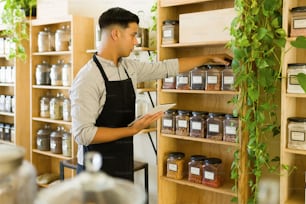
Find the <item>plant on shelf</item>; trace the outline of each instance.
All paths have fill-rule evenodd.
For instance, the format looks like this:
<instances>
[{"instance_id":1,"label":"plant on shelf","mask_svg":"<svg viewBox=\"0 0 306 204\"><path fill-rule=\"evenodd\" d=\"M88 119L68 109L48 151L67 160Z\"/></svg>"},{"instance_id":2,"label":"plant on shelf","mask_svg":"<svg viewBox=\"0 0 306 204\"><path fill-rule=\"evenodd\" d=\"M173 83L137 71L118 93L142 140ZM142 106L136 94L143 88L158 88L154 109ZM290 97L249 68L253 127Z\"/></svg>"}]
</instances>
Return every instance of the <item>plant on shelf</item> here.
<instances>
[{"instance_id":1,"label":"plant on shelf","mask_svg":"<svg viewBox=\"0 0 306 204\"><path fill-rule=\"evenodd\" d=\"M268 169L271 172L276 172L279 167L279 156L271 157L268 150L267 142L279 134L280 130L279 121L277 111L279 102L275 101L279 98L280 89L281 63L281 52L286 43L286 36L285 32L282 28L282 17L281 13L282 5L282 0L235 0L235 8L238 16L233 20L230 30L232 38L228 45L231 49L234 56L232 64L236 79L235 85L240 88L240 94L232 99L235 106L234 114L238 114L241 120L241 148L234 153L234 160L232 164L231 178L235 180L234 190L237 191L238 185L242 185L247 184L249 188L244 196L243 194L238 203L246 203L255 204L257 201L259 182L263 174L264 169ZM246 179L239 179L242 173L247 174ZM241 155L246 153L247 157L243 162ZM247 169L248 172L241 172L241 169ZM232 199L237 202L237 198Z\"/></svg>"},{"instance_id":2,"label":"plant on shelf","mask_svg":"<svg viewBox=\"0 0 306 204\"><path fill-rule=\"evenodd\" d=\"M26 52L24 47L22 43L23 40L28 40L29 32L27 21L27 15L31 17L33 15L32 11L36 11L32 9L36 7L36 0L0 0L1 3L4 3L4 9L1 16L2 23L5 27L5 29L2 33L8 40L13 46L11 46L8 55L8 59L17 58L15 57L25 60L26 56Z\"/></svg>"}]
</instances>

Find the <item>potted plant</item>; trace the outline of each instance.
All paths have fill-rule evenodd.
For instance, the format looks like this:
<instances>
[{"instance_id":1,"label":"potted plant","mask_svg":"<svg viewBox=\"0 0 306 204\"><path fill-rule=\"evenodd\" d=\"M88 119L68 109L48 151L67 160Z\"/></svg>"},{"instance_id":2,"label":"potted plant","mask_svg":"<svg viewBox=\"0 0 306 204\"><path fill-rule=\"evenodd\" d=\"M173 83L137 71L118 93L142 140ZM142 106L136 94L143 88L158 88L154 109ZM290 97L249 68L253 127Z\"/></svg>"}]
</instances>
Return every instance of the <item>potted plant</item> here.
<instances>
[{"instance_id":1,"label":"potted plant","mask_svg":"<svg viewBox=\"0 0 306 204\"><path fill-rule=\"evenodd\" d=\"M2 31L2 35L6 36L8 41L15 46L11 46L8 54L8 58L11 59L16 57L24 60L26 57L26 52L22 43L23 40L28 40L29 34L27 19L27 14L31 19L32 14L36 14L36 0L0 0L0 2L4 3L4 9L1 16L2 23L5 27L5 31Z\"/></svg>"}]
</instances>

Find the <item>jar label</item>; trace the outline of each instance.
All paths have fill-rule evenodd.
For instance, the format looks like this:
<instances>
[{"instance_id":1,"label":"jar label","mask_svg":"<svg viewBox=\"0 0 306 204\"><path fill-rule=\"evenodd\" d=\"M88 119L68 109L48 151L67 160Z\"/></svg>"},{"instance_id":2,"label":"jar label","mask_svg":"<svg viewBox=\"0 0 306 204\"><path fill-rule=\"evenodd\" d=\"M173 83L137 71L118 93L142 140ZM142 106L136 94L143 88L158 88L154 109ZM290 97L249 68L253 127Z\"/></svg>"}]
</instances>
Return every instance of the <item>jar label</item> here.
<instances>
[{"instance_id":1,"label":"jar label","mask_svg":"<svg viewBox=\"0 0 306 204\"><path fill-rule=\"evenodd\" d=\"M178 84L188 84L188 77L178 77Z\"/></svg>"},{"instance_id":2,"label":"jar label","mask_svg":"<svg viewBox=\"0 0 306 204\"><path fill-rule=\"evenodd\" d=\"M306 19L304 18L300 19L294 19L293 22L293 28L296 29L306 28Z\"/></svg>"},{"instance_id":3,"label":"jar label","mask_svg":"<svg viewBox=\"0 0 306 204\"><path fill-rule=\"evenodd\" d=\"M217 124L209 124L208 128L209 132L219 133L219 125Z\"/></svg>"},{"instance_id":4,"label":"jar label","mask_svg":"<svg viewBox=\"0 0 306 204\"><path fill-rule=\"evenodd\" d=\"M297 78L297 75L289 75L289 84L292 85L300 85Z\"/></svg>"},{"instance_id":5,"label":"jar label","mask_svg":"<svg viewBox=\"0 0 306 204\"><path fill-rule=\"evenodd\" d=\"M172 127L173 125L172 124L172 120L170 119L163 119L163 126L166 127Z\"/></svg>"},{"instance_id":6,"label":"jar label","mask_svg":"<svg viewBox=\"0 0 306 204\"><path fill-rule=\"evenodd\" d=\"M172 31L173 30L164 30L163 33L163 37L166 38L171 38L173 36Z\"/></svg>"},{"instance_id":7,"label":"jar label","mask_svg":"<svg viewBox=\"0 0 306 204\"><path fill-rule=\"evenodd\" d=\"M164 81L167 83L173 83L174 81L174 77L167 77L169 78L165 78Z\"/></svg>"},{"instance_id":8,"label":"jar label","mask_svg":"<svg viewBox=\"0 0 306 204\"><path fill-rule=\"evenodd\" d=\"M224 76L223 79L223 84L230 85L234 83L234 77L232 76Z\"/></svg>"},{"instance_id":9,"label":"jar label","mask_svg":"<svg viewBox=\"0 0 306 204\"><path fill-rule=\"evenodd\" d=\"M192 84L202 84L203 82L203 80L201 76L193 76L192 79Z\"/></svg>"},{"instance_id":10,"label":"jar label","mask_svg":"<svg viewBox=\"0 0 306 204\"><path fill-rule=\"evenodd\" d=\"M178 120L178 127L187 128L187 121L185 120Z\"/></svg>"},{"instance_id":11,"label":"jar label","mask_svg":"<svg viewBox=\"0 0 306 204\"><path fill-rule=\"evenodd\" d=\"M200 175L200 168L192 167L190 169L191 174L196 175Z\"/></svg>"},{"instance_id":12,"label":"jar label","mask_svg":"<svg viewBox=\"0 0 306 204\"><path fill-rule=\"evenodd\" d=\"M305 132L292 131L291 134L291 140L294 141L305 141Z\"/></svg>"},{"instance_id":13,"label":"jar label","mask_svg":"<svg viewBox=\"0 0 306 204\"><path fill-rule=\"evenodd\" d=\"M236 127L232 126L226 126L225 129L225 134L237 135L236 134Z\"/></svg>"},{"instance_id":14,"label":"jar label","mask_svg":"<svg viewBox=\"0 0 306 204\"><path fill-rule=\"evenodd\" d=\"M204 178L210 180L214 180L214 172L209 171L205 171L204 174Z\"/></svg>"},{"instance_id":15,"label":"jar label","mask_svg":"<svg viewBox=\"0 0 306 204\"><path fill-rule=\"evenodd\" d=\"M218 82L218 77L216 76L208 76L207 79L207 83L210 84L217 84Z\"/></svg>"},{"instance_id":16,"label":"jar label","mask_svg":"<svg viewBox=\"0 0 306 204\"><path fill-rule=\"evenodd\" d=\"M196 130L201 130L202 128L202 123L200 122L196 122L192 121L191 124L191 129Z\"/></svg>"},{"instance_id":17,"label":"jar label","mask_svg":"<svg viewBox=\"0 0 306 204\"><path fill-rule=\"evenodd\" d=\"M168 164L168 169L172 171L175 171L176 173L177 169L177 165L175 164Z\"/></svg>"}]
</instances>

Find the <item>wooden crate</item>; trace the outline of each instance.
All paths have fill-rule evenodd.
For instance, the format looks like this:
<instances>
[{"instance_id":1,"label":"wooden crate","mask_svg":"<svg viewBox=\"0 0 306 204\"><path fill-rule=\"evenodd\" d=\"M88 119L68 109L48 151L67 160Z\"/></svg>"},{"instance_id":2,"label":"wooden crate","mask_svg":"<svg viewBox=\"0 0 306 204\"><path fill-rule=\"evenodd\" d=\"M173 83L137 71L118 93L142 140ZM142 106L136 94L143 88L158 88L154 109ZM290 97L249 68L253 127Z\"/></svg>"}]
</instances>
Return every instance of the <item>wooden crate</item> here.
<instances>
[{"instance_id":1,"label":"wooden crate","mask_svg":"<svg viewBox=\"0 0 306 204\"><path fill-rule=\"evenodd\" d=\"M60 17L69 15L69 0L37 0L37 19L48 19Z\"/></svg>"}]
</instances>

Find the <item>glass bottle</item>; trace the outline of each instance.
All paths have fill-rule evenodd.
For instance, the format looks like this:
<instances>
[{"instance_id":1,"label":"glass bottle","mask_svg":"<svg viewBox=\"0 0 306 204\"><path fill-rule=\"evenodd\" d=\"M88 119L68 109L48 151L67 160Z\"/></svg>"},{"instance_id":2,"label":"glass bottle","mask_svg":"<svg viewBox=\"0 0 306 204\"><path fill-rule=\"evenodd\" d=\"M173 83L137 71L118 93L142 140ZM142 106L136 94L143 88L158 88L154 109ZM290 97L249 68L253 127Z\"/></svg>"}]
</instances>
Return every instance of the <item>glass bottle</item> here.
<instances>
[{"instance_id":1,"label":"glass bottle","mask_svg":"<svg viewBox=\"0 0 306 204\"><path fill-rule=\"evenodd\" d=\"M185 158L185 154L181 152L172 152L168 154L167 159L167 177L175 179L182 179L184 176L184 168Z\"/></svg>"},{"instance_id":2,"label":"glass bottle","mask_svg":"<svg viewBox=\"0 0 306 204\"><path fill-rule=\"evenodd\" d=\"M189 111L179 110L178 111L178 115L176 117L176 135L184 136L188 136L189 134L190 118Z\"/></svg>"},{"instance_id":3,"label":"glass bottle","mask_svg":"<svg viewBox=\"0 0 306 204\"><path fill-rule=\"evenodd\" d=\"M223 184L224 178L224 173L222 165L222 160L218 158L207 158L205 161L203 173L203 177L202 184L212 187L216 187L215 188L219 187Z\"/></svg>"}]
</instances>

